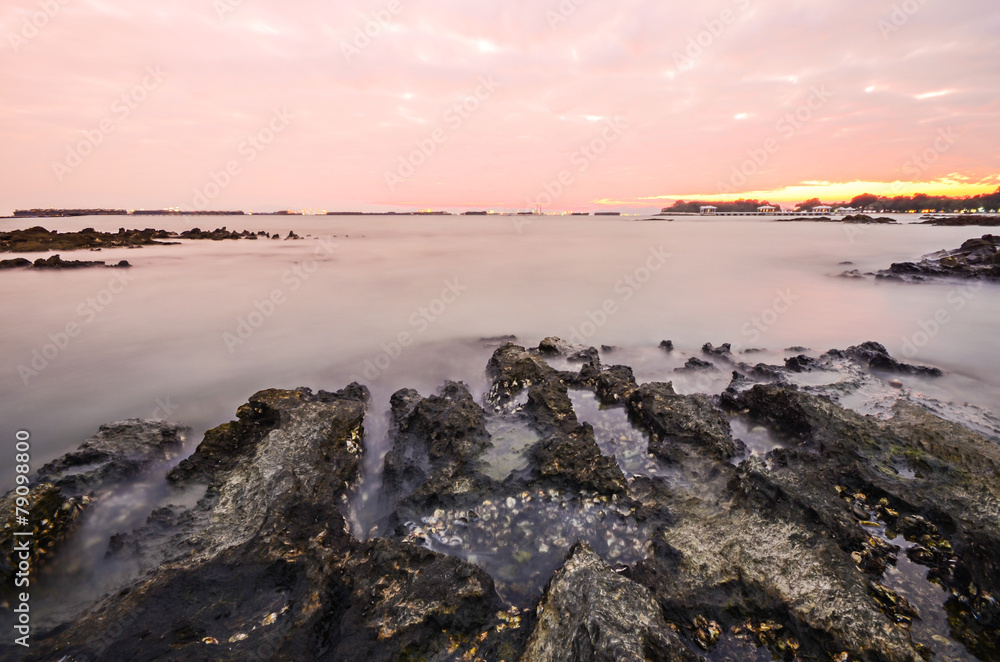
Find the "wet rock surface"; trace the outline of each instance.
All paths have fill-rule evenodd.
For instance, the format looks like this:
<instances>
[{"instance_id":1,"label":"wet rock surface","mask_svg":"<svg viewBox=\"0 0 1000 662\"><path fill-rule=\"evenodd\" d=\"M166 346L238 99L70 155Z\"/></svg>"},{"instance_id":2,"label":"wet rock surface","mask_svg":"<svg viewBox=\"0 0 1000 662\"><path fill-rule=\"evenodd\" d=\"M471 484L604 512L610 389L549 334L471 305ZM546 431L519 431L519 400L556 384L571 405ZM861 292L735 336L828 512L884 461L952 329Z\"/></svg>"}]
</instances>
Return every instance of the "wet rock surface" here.
<instances>
[{"instance_id":1,"label":"wet rock surface","mask_svg":"<svg viewBox=\"0 0 1000 662\"><path fill-rule=\"evenodd\" d=\"M171 423L133 419L103 426L77 449L44 466L28 478L27 494L20 494L13 489L0 499L4 521L0 542L4 551L0 558L0 576L5 595L14 588L13 574L17 567L17 559L11 552L19 538L14 532L31 532L30 565L32 576L44 569L47 562L67 539L85 511L99 497L135 478L142 476L158 463L166 462L181 451L187 428ZM16 514L24 516L29 524L17 523Z\"/></svg>"},{"instance_id":2,"label":"wet rock surface","mask_svg":"<svg viewBox=\"0 0 1000 662\"><path fill-rule=\"evenodd\" d=\"M51 483L67 496L90 495L140 475L149 470L155 463L168 461L181 452L186 435L191 431L183 426L165 422L132 419L100 427L98 433L84 442L77 450L43 466L37 473L38 481Z\"/></svg>"},{"instance_id":3,"label":"wet rock surface","mask_svg":"<svg viewBox=\"0 0 1000 662\"><path fill-rule=\"evenodd\" d=\"M486 369L491 381L480 403L465 384L446 381L435 395L404 389L391 396L379 520L352 527L346 516L361 475L368 392L356 384L336 393L268 390L253 395L233 421L208 432L196 451L169 474L169 485L208 487L196 506L156 508L145 526L112 538L113 554L147 558L147 572L117 587L69 622L38 637L28 659L637 660L751 659L856 660L997 659L1000 636L1000 436L976 431L962 420L967 410L920 398L908 386L934 377L933 369L899 363L875 342L820 354L800 347L780 355L775 364L742 362L747 355L708 346L699 351L734 368L733 380L721 395L681 392L685 376L663 369L676 382L638 382L629 366L605 366L590 349L552 338L533 350L506 342L495 351ZM50 474L57 483L81 457L55 464ZM905 384L895 389L884 377L889 371ZM68 521L59 535L74 535Z\"/></svg>"},{"instance_id":4,"label":"wet rock surface","mask_svg":"<svg viewBox=\"0 0 1000 662\"><path fill-rule=\"evenodd\" d=\"M1000 236L987 234L979 238L970 239L957 249L940 251L923 257L919 262L894 263L888 269L877 272L876 276L881 279L891 279L915 282L930 279L950 278L996 280L1000 280Z\"/></svg>"},{"instance_id":5,"label":"wet rock surface","mask_svg":"<svg viewBox=\"0 0 1000 662\"><path fill-rule=\"evenodd\" d=\"M525 662L573 662L579 660L646 660L685 661L699 659L665 623L660 607L647 589L616 573L585 543L574 546L564 564L553 576L538 607L536 624L521 660Z\"/></svg>"}]
</instances>

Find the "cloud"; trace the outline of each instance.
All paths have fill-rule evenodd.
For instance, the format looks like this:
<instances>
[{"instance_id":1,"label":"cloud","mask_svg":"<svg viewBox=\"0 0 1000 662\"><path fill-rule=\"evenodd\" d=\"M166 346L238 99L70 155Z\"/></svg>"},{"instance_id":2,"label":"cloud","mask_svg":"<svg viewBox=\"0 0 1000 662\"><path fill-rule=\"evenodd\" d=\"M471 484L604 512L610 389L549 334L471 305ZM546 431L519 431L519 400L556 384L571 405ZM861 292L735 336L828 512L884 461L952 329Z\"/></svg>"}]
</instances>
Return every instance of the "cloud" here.
<instances>
[{"instance_id":1,"label":"cloud","mask_svg":"<svg viewBox=\"0 0 1000 662\"><path fill-rule=\"evenodd\" d=\"M0 118L2 192L0 207L111 205L148 207L180 205L218 169L237 156L240 143L264 126L276 106L293 111L295 121L216 201L219 207L363 207L369 205L473 206L488 200L519 208L595 136L595 117L624 119L629 129L554 202L556 207L587 208L595 200L641 200L683 191L713 193L752 152L774 138L782 145L737 192L788 190L802 181L887 182L910 180L905 165L932 145L939 130L950 128L961 138L916 179L927 183L955 174L978 183L1000 172L996 147L1000 82L994 56L1000 46L1000 6L990 0L927 4L887 35L878 22L892 17L893 2L852 0L719 0L685 4L632 0L612 4L545 0L299 2L282 6L244 0L183 0L167 5L130 1L65 0L41 28L26 28L39 8L38 0L17 0L0 8L0 82L5 92ZM51 164L110 114L113 102L139 82L147 66L160 66L169 76L60 184ZM384 174L433 129L448 130L447 141L397 190L387 188ZM493 75L503 87L452 132L445 113L468 96L481 76ZM829 90L831 97L786 139L781 121L799 110L818 86ZM345 44L358 52L345 57Z\"/></svg>"}]
</instances>

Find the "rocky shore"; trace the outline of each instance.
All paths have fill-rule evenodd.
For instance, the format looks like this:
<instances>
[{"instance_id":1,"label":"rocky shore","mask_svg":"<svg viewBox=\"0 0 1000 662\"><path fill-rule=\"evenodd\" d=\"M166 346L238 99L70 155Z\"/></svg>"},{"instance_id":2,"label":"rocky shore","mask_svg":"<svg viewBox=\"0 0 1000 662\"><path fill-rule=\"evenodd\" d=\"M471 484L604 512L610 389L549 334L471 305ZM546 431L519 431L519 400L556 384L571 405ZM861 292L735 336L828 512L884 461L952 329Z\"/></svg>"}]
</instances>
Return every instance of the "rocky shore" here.
<instances>
[{"instance_id":1,"label":"rocky shore","mask_svg":"<svg viewBox=\"0 0 1000 662\"><path fill-rule=\"evenodd\" d=\"M883 279L892 279L910 281L920 281L929 279L950 278L1000 280L1000 235L985 235L980 238L969 239L957 249L940 251L923 257L919 262L894 263L888 269L877 272L876 277Z\"/></svg>"},{"instance_id":2,"label":"rocky shore","mask_svg":"<svg viewBox=\"0 0 1000 662\"><path fill-rule=\"evenodd\" d=\"M23 258L0 260L0 269L28 268L33 269L71 269L101 267L108 267L127 268L132 266L128 261L122 260L113 265L107 265L105 261L64 261L58 253L48 258L39 258L32 262Z\"/></svg>"},{"instance_id":3,"label":"rocky shore","mask_svg":"<svg viewBox=\"0 0 1000 662\"><path fill-rule=\"evenodd\" d=\"M848 215L838 219L822 216L787 218L776 219L775 222L820 222L835 223L858 224L898 224L896 220L886 217L874 217L864 214L856 214L854 215Z\"/></svg>"},{"instance_id":4,"label":"rocky shore","mask_svg":"<svg viewBox=\"0 0 1000 662\"><path fill-rule=\"evenodd\" d=\"M978 226L997 227L1000 223L1000 216L995 216L968 214L944 217L931 217L920 224L927 225L953 227Z\"/></svg>"},{"instance_id":5,"label":"rocky shore","mask_svg":"<svg viewBox=\"0 0 1000 662\"><path fill-rule=\"evenodd\" d=\"M638 383L630 366L603 364L601 351L549 338L533 349L499 342L486 368L491 388L478 400L463 383L447 382L434 395L403 388L392 396L380 498L385 515L360 534L351 513L361 479L371 401L367 388L354 383L340 391L266 390L253 395L232 421L209 431L193 453L168 472L162 467L180 452L185 430L170 424L134 421L107 426L75 452L41 469L32 479L33 516L46 547L34 557L37 583L68 547L82 520L128 480L165 478L169 490L204 489L196 505L157 507L143 526L114 535L106 553L141 568L67 622L46 624L28 653L0 647L0 658L36 660L436 660L827 660L902 661L1000 658L1000 448L995 431L978 431L929 410L887 381L935 379L940 370L898 362L877 342L818 355L805 351L776 366L750 362L752 355L706 344L699 360L733 375L721 396L682 392L670 382ZM863 414L845 405L855 393L879 392L880 409ZM830 375L824 387L801 381L803 373ZM6 521L0 541L7 550L13 523ZM587 398L599 403L598 413L583 414ZM0 567L6 581L13 570L6 557Z\"/></svg>"},{"instance_id":6,"label":"rocky shore","mask_svg":"<svg viewBox=\"0 0 1000 662\"><path fill-rule=\"evenodd\" d=\"M211 231L206 231L196 228L179 233L153 229L129 230L122 228L116 233L97 232L92 228L86 228L82 231L62 233L39 226L22 230L0 232L0 252L39 252L113 248L132 248L150 245L164 245L177 242L163 241L174 239L191 239L219 241L245 239L254 240L261 238L280 239L278 234L271 235L263 231L256 232L244 231L229 231L225 227ZM293 232L289 234L288 239L298 238Z\"/></svg>"}]
</instances>

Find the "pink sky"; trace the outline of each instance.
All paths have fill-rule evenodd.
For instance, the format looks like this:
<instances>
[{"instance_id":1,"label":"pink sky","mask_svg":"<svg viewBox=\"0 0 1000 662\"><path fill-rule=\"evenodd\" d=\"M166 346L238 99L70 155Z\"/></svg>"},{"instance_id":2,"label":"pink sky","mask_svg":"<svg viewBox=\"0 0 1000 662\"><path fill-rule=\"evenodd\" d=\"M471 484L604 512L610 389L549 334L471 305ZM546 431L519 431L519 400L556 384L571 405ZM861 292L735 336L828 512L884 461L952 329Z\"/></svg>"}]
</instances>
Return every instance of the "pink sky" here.
<instances>
[{"instance_id":1,"label":"pink sky","mask_svg":"<svg viewBox=\"0 0 1000 662\"><path fill-rule=\"evenodd\" d=\"M201 207L213 209L293 209L525 208L539 200L547 210L659 208L677 197L750 194L775 200L846 199L857 193L979 193L1000 187L1000 5L994 0L728 0L692 3L565 0L418 0L266 3L261 0L6 0L0 8L0 178L0 214L27 207ZM354 38L367 24L376 35L366 46ZM371 22L380 12L390 25L376 30ZM261 131L268 144L245 142ZM454 111L465 100L471 110Z\"/></svg>"}]
</instances>

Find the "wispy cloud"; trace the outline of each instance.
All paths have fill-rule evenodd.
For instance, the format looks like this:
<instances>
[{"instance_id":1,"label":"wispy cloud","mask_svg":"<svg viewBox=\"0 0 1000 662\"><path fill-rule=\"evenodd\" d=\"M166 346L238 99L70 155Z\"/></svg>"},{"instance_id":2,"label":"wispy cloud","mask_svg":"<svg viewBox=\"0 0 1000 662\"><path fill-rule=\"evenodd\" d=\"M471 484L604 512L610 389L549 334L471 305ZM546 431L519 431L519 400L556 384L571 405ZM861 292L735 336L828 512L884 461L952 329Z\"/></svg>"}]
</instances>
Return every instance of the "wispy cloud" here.
<instances>
[{"instance_id":1,"label":"wispy cloud","mask_svg":"<svg viewBox=\"0 0 1000 662\"><path fill-rule=\"evenodd\" d=\"M0 210L37 205L173 206L184 202L190 191L278 106L295 109L296 127L257 160L214 202L221 208L407 206L419 190L421 207L493 202L522 207L592 134L595 122L621 117L629 132L559 199L566 208L593 206L594 200L647 201L680 191L716 193L715 183L728 178L733 164L774 135L776 123L807 100L813 86L828 85L833 99L768 161L746 186L765 191L798 191L802 181L889 183L909 179L900 166L922 150L938 129L953 126L962 138L921 175L922 181L984 182L1000 171L996 137L1000 128L1000 71L994 60L1000 45L1000 5L991 0L927 4L886 40L876 27L893 3L821 0L717 0L685 4L632 0L615 3L584 3L553 26L549 13L560 11L556 0L398 1L399 8L381 34L356 57L345 58L340 46L388 9L388 0L303 1L288 5L230 0L223 19L209 0L179 0L168 5L136 1L71 0L16 50L8 44L38 9L37 0L11 0L0 8L0 86L0 140L2 144ZM484 74L504 80L504 93L491 101L394 195L386 195L384 166L412 148L434 122ZM126 91L150 64L170 72L170 82L103 141L102 148L57 186L50 165L108 112L106 101ZM674 58L692 43L703 44L691 67L680 67Z\"/></svg>"}]
</instances>

